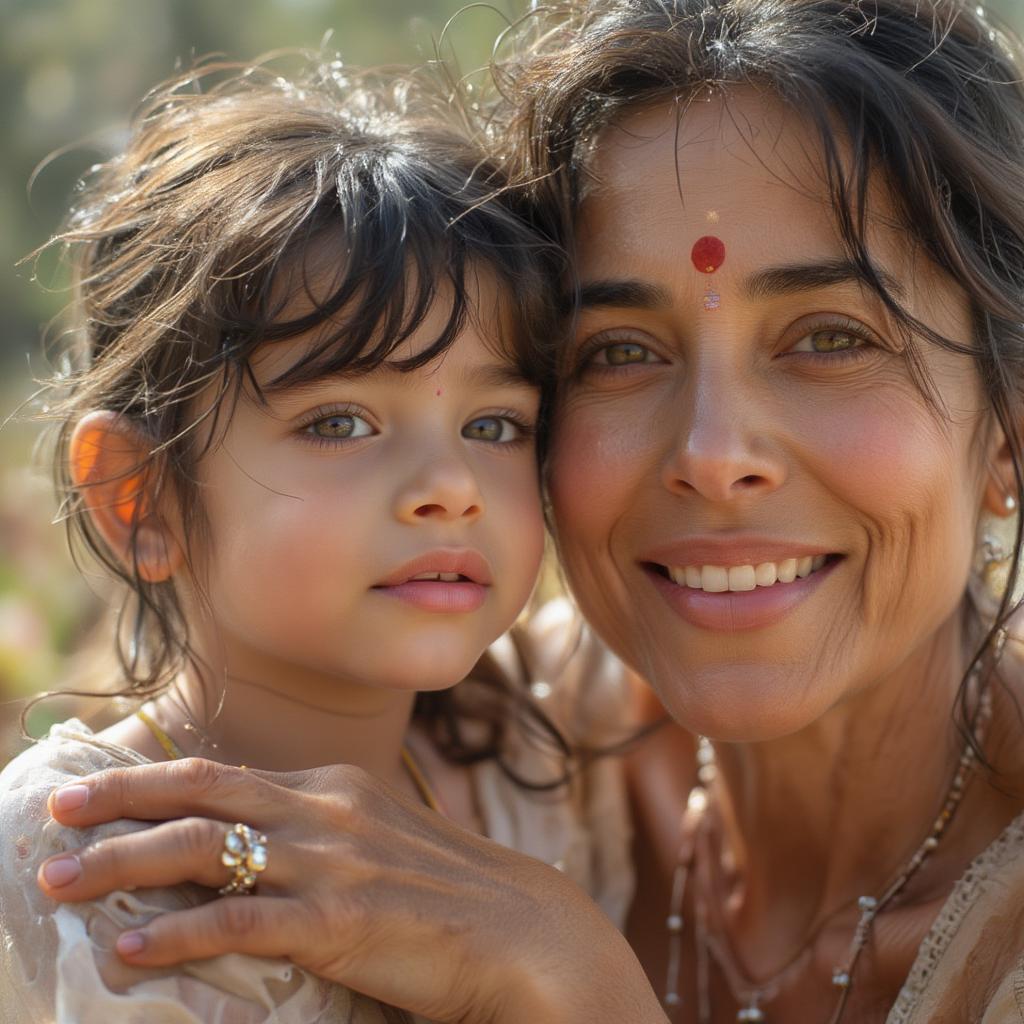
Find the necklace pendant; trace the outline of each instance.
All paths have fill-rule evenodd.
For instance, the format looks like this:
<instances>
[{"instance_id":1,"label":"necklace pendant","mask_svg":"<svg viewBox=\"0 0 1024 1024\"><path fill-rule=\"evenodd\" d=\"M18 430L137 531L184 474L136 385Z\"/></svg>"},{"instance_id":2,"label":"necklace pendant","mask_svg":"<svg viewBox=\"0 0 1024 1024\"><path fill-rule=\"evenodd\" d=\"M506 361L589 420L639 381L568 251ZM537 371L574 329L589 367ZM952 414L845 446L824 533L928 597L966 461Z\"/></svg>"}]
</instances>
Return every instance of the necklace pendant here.
<instances>
[{"instance_id":1,"label":"necklace pendant","mask_svg":"<svg viewBox=\"0 0 1024 1024\"><path fill-rule=\"evenodd\" d=\"M757 1022L765 1022L766 1018L764 1012L755 1004L738 1010L736 1021L740 1024L744 1022L753 1022L753 1024L757 1024Z\"/></svg>"}]
</instances>

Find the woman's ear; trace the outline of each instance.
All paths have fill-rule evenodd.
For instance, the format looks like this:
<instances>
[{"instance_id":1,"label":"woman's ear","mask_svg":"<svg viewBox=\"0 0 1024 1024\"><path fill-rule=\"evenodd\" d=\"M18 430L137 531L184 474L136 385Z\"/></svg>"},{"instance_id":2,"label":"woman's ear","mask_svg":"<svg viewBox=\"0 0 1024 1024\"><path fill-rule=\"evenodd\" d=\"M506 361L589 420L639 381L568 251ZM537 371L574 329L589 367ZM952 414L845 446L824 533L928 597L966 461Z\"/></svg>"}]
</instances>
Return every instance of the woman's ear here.
<instances>
[{"instance_id":1,"label":"woman's ear","mask_svg":"<svg viewBox=\"0 0 1024 1024\"><path fill-rule=\"evenodd\" d=\"M151 472L148 461L152 446L127 418L109 410L87 414L74 428L68 450L69 468L71 479L85 506L85 511L111 551L128 570L134 569L143 580L153 583L168 580L183 564L183 551L156 506Z\"/></svg>"},{"instance_id":2,"label":"woman's ear","mask_svg":"<svg viewBox=\"0 0 1024 1024\"><path fill-rule=\"evenodd\" d=\"M997 426L993 433L988 453L987 470L983 500L985 510L998 517L1007 518L1017 511L1017 487L1011 451L1003 430Z\"/></svg>"}]
</instances>

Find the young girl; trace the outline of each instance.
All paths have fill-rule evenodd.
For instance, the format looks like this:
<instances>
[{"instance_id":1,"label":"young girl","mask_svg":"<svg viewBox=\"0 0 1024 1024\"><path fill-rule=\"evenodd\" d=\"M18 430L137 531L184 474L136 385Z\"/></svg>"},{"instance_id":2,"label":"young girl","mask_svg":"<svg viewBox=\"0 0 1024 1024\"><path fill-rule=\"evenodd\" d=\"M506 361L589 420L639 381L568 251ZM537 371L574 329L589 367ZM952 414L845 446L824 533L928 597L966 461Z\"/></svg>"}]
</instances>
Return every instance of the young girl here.
<instances>
[{"instance_id":1,"label":"young girl","mask_svg":"<svg viewBox=\"0 0 1024 1024\"><path fill-rule=\"evenodd\" d=\"M154 92L135 120L125 152L97 170L61 239L72 249L81 321L61 416L57 469L69 529L123 586L117 645L127 695L140 698L138 711L98 735L75 719L56 727L0 774L0 999L5 1021L379 1021L395 1012L282 961L232 955L170 969L129 968L114 950L119 936L164 911L275 888L275 837L242 822L188 820L147 830L139 820L91 829L60 828L46 813L51 790L97 770L179 758L193 780L212 761L280 774L343 763L357 766L456 822L556 864L621 915L629 887L619 789L613 777L540 791L560 774L558 760L525 741L548 721L525 702L526 686L542 696L558 666L556 632L539 620L517 639L504 638L531 593L544 545L536 446L555 324L558 259L484 154L440 117L425 92L316 72L290 82L257 68L232 75L215 67ZM88 854L53 857L114 835L134 834L133 861L147 862L147 841L164 831L185 851L209 848L207 868L189 884L53 903L35 882L49 892L73 893ZM578 653L570 670L586 680L589 702L615 669ZM591 821L616 835L592 844Z\"/></svg>"}]
</instances>

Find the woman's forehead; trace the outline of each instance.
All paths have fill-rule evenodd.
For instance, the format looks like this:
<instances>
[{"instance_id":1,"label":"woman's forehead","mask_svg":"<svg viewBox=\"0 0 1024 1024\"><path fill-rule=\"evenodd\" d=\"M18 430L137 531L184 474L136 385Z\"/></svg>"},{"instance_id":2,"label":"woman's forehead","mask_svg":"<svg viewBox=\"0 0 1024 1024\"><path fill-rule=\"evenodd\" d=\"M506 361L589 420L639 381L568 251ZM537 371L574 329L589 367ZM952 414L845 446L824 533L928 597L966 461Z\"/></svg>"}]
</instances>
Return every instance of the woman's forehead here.
<instances>
[{"instance_id":1,"label":"woman's forehead","mask_svg":"<svg viewBox=\"0 0 1024 1024\"><path fill-rule=\"evenodd\" d=\"M594 207L604 207L632 196L679 214L717 214L720 223L728 216L770 215L779 205L801 206L806 226L832 234L834 224L817 128L776 99L744 87L708 101L666 102L625 114L599 136L589 166L588 182L580 216L591 217Z\"/></svg>"},{"instance_id":2,"label":"woman's forehead","mask_svg":"<svg viewBox=\"0 0 1024 1024\"><path fill-rule=\"evenodd\" d=\"M578 218L578 245L584 266L636 257L642 263L659 261L668 246L689 252L695 241L708 234L725 243L725 270L743 262L751 272L758 264L836 259L846 255L831 199L818 127L774 97L745 87L711 100L686 104L666 103L635 110L604 131L595 144L589 185ZM881 173L868 191L866 239L873 259L896 275L918 248L902 224ZM839 133L840 159L849 158Z\"/></svg>"},{"instance_id":3,"label":"woman's forehead","mask_svg":"<svg viewBox=\"0 0 1024 1024\"><path fill-rule=\"evenodd\" d=\"M863 271L850 257L831 198L818 126L770 95L744 87L707 102L664 103L628 113L599 136L593 154L591 179L577 219L578 268L584 285L629 280L651 284L671 301L692 304L692 289L703 290L709 281L733 295L757 295L764 278L790 270L803 271L806 281L830 268L836 281L865 282ZM902 221L884 175L879 173L868 189L864 238L869 258L894 299L927 322L942 307L939 320L962 323L968 302L961 288L935 265ZM694 253L708 238L715 243L714 272L694 266ZM852 166L852 155L838 131L836 139L845 174Z\"/></svg>"}]
</instances>

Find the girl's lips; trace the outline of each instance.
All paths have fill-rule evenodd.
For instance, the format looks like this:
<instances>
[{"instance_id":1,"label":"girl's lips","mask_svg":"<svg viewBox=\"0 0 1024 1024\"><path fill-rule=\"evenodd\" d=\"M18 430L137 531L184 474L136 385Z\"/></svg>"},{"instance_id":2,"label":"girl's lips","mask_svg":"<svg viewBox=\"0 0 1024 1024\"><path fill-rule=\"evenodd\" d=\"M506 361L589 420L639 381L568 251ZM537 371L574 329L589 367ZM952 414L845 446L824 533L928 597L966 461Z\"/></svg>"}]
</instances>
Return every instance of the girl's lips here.
<instances>
[{"instance_id":1,"label":"girl's lips","mask_svg":"<svg viewBox=\"0 0 1024 1024\"><path fill-rule=\"evenodd\" d=\"M422 611L445 613L466 613L478 610L484 604L487 589L486 585L466 580L452 582L429 580L408 580L397 585L382 585L372 588L374 592L396 598Z\"/></svg>"},{"instance_id":2,"label":"girl's lips","mask_svg":"<svg viewBox=\"0 0 1024 1024\"><path fill-rule=\"evenodd\" d=\"M644 573L674 611L686 621L700 629L719 632L732 632L764 628L780 620L828 579L841 562L842 558L828 561L824 566L805 578L748 591L712 593L675 584L650 563L643 565Z\"/></svg>"}]
</instances>

